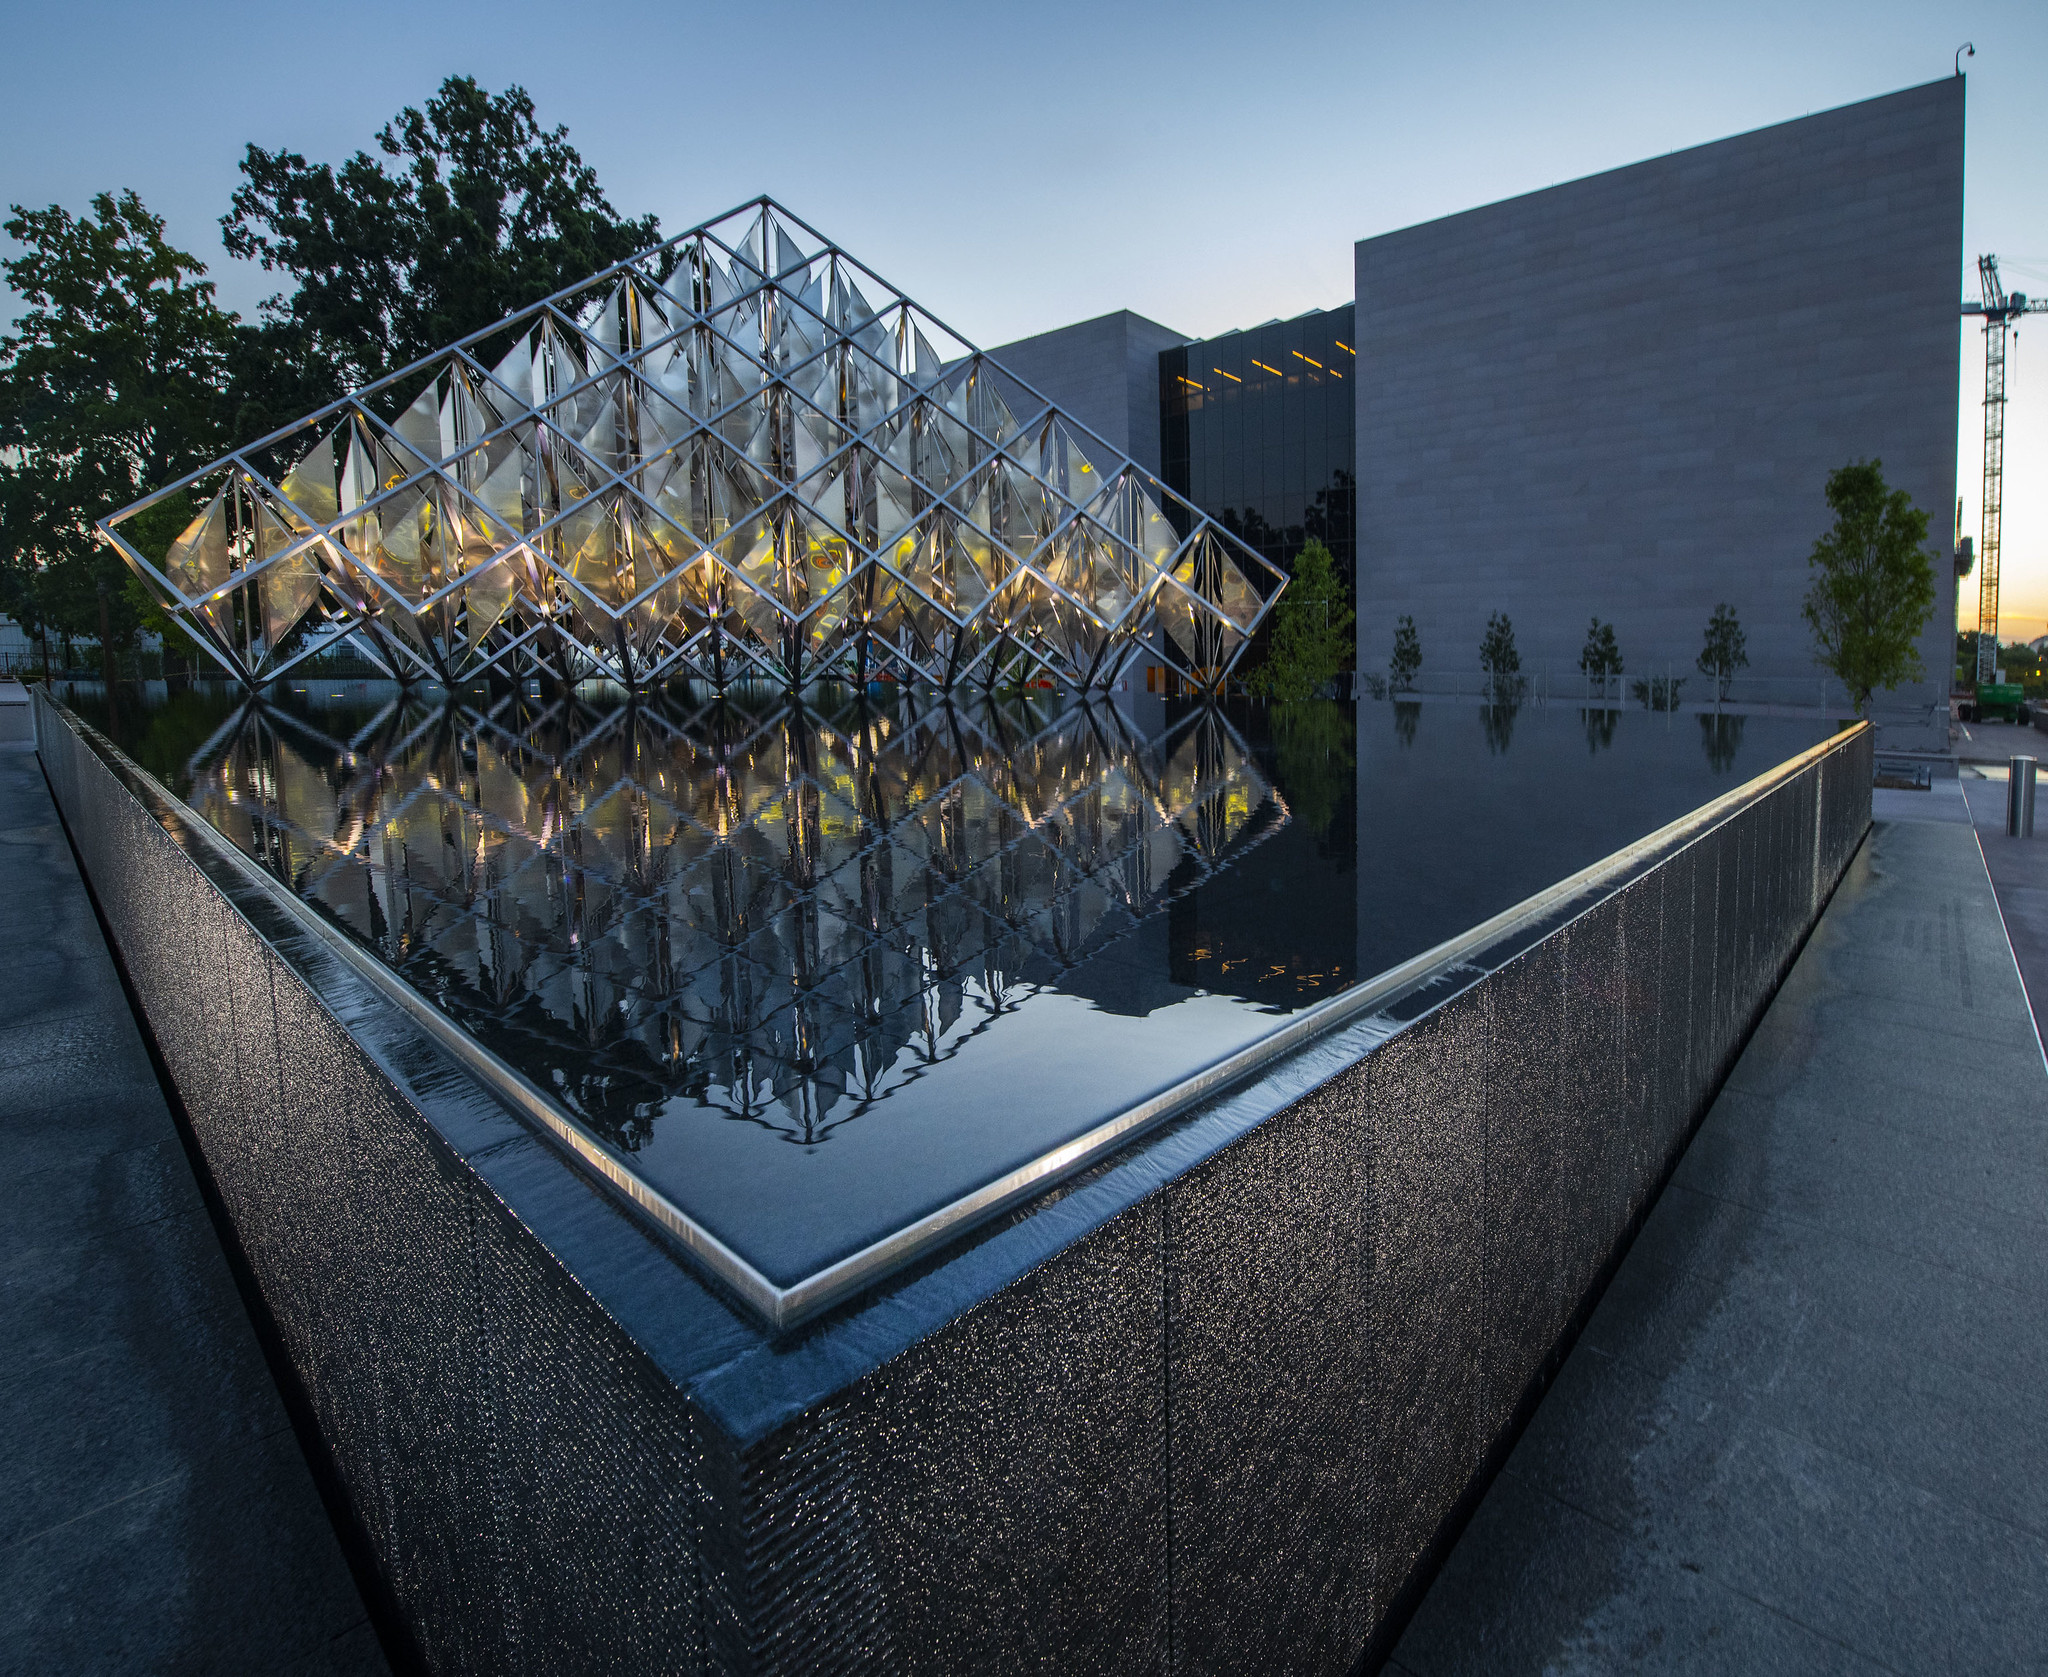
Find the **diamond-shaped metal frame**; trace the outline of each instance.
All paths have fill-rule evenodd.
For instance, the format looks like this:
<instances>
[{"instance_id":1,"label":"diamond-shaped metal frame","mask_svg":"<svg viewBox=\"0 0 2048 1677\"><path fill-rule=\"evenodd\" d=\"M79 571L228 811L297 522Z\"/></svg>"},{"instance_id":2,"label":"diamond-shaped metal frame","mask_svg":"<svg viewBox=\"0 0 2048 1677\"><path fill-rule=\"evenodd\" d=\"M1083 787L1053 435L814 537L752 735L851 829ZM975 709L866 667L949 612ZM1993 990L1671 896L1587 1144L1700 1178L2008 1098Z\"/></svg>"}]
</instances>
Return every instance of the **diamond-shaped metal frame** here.
<instances>
[{"instance_id":1,"label":"diamond-shaped metal frame","mask_svg":"<svg viewBox=\"0 0 2048 1677\"><path fill-rule=\"evenodd\" d=\"M459 682L489 673L609 678L636 689L687 677L721 691L757 679L795 690L816 681L1104 687L1143 654L1198 689L1217 691L1286 582L1276 567L772 200L762 198L617 265L358 392L101 521L98 527L172 616L233 676L257 686L346 636L398 678ZM205 507L157 564L120 534L133 515L179 491L198 491Z\"/></svg>"}]
</instances>

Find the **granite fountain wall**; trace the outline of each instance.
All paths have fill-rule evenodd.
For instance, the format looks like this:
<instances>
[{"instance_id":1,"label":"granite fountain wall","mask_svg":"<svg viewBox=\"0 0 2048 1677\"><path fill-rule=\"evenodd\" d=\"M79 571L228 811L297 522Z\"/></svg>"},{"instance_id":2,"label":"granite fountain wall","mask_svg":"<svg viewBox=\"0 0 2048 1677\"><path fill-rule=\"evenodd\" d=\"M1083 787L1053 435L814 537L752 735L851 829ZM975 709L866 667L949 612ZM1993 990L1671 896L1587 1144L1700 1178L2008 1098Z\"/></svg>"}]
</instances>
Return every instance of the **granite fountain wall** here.
<instances>
[{"instance_id":1,"label":"granite fountain wall","mask_svg":"<svg viewBox=\"0 0 2048 1677\"><path fill-rule=\"evenodd\" d=\"M422 1664L437 1672L1349 1671L1378 1657L1562 1352L1869 826L1871 732L1850 730L1582 876L1493 933L1406 972L1383 1007L891 1282L779 1337L758 1325L446 1051L284 890L74 717L38 698L41 756L93 890L383 1590Z\"/></svg>"}]
</instances>

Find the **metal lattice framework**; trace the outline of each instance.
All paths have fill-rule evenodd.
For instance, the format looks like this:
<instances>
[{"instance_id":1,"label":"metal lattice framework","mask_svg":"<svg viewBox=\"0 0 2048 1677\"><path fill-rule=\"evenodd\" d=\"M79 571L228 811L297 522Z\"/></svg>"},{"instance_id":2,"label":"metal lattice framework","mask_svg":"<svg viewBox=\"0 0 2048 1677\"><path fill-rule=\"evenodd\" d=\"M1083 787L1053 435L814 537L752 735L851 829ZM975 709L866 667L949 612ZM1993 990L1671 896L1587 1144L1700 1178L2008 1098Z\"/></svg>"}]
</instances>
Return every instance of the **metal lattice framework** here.
<instances>
[{"instance_id":1,"label":"metal lattice framework","mask_svg":"<svg viewBox=\"0 0 2048 1677\"><path fill-rule=\"evenodd\" d=\"M1201 690L1218 688L1285 581L1275 567L771 200L761 199L602 273L338 402L101 522L100 529L167 609L229 673L254 686L348 637L390 674L452 683L485 674L608 677L632 687L694 677L721 691L751 678L793 689L818 680L1104 686L1142 654ZM158 564L121 536L126 519L181 490L210 499Z\"/></svg>"}]
</instances>

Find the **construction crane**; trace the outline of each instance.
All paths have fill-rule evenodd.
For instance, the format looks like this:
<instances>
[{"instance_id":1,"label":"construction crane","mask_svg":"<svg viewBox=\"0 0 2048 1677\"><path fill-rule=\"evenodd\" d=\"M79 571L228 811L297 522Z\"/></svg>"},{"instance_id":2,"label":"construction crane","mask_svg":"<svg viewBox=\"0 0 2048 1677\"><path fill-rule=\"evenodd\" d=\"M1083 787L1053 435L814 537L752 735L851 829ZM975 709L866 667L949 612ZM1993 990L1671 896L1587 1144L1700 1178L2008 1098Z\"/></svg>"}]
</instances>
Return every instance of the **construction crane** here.
<instances>
[{"instance_id":1,"label":"construction crane","mask_svg":"<svg viewBox=\"0 0 2048 1677\"><path fill-rule=\"evenodd\" d=\"M1982 317L1985 340L1985 376L1982 514L1978 559L1980 604L1975 680L1981 686L1995 682L1999 604L1999 568L2007 349L2008 333L2024 313L2048 313L2048 299L2030 301L2024 293L2006 293L2000 279L1995 255L1978 258L1981 301L1961 303L1962 315Z\"/></svg>"}]
</instances>

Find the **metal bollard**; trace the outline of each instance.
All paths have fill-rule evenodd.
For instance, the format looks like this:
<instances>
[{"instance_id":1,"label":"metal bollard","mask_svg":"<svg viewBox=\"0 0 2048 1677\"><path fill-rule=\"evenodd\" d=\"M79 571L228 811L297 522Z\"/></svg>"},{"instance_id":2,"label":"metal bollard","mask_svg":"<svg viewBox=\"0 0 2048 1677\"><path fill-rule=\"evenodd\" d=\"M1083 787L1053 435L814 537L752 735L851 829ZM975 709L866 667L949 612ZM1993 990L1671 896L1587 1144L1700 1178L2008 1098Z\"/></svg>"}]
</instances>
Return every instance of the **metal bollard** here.
<instances>
[{"instance_id":1,"label":"metal bollard","mask_svg":"<svg viewBox=\"0 0 2048 1677\"><path fill-rule=\"evenodd\" d=\"M2033 836L2037 758L2022 755L2011 758L2009 765L2007 827L2008 836L2027 838Z\"/></svg>"}]
</instances>

